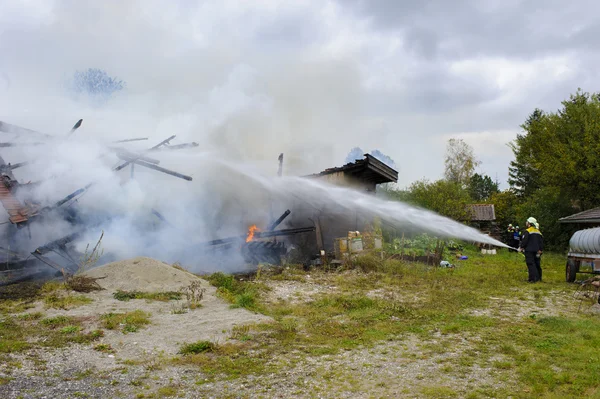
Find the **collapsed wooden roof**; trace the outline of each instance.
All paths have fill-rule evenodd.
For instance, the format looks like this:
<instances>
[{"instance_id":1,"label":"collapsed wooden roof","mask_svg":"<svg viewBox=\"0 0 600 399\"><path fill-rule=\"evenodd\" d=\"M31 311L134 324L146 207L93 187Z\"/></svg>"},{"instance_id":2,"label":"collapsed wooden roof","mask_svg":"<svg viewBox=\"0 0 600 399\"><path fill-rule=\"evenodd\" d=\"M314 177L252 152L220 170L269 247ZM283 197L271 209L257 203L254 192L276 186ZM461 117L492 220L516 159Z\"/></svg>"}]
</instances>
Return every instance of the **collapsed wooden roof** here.
<instances>
[{"instance_id":1,"label":"collapsed wooden roof","mask_svg":"<svg viewBox=\"0 0 600 399\"><path fill-rule=\"evenodd\" d=\"M349 175L359 180L377 184L397 182L398 176L398 172L376 158L369 154L364 154L365 158L345 165L340 167L329 168L319 173L305 176L311 178L319 177L342 172L346 175Z\"/></svg>"},{"instance_id":2,"label":"collapsed wooden roof","mask_svg":"<svg viewBox=\"0 0 600 399\"><path fill-rule=\"evenodd\" d=\"M467 206L469 213L471 217L470 221L495 221L496 219L495 213L495 209L493 204L471 204Z\"/></svg>"}]
</instances>

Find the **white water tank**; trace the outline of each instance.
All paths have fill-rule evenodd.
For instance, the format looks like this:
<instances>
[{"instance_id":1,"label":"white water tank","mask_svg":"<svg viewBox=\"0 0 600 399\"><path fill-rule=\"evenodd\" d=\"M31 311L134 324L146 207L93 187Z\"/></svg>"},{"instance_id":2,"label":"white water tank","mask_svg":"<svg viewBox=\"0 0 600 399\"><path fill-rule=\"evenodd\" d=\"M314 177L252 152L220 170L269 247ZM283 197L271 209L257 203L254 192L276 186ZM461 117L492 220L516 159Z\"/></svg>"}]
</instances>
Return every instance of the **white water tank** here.
<instances>
[{"instance_id":1,"label":"white water tank","mask_svg":"<svg viewBox=\"0 0 600 399\"><path fill-rule=\"evenodd\" d=\"M581 230L574 233L569 242L570 247L570 251L574 253L587 254L600 254L600 227Z\"/></svg>"}]
</instances>

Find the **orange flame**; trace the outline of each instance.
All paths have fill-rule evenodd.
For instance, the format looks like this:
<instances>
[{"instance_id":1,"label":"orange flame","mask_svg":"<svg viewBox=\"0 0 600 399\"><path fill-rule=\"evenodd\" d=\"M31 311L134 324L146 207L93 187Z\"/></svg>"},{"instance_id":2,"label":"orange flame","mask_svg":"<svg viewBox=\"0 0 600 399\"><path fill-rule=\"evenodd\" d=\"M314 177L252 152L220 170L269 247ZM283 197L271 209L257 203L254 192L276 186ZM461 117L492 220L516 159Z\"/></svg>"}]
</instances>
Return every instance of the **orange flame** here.
<instances>
[{"instance_id":1,"label":"orange flame","mask_svg":"<svg viewBox=\"0 0 600 399\"><path fill-rule=\"evenodd\" d=\"M246 242L249 242L253 240L255 233L255 232L260 231L256 225L252 225L251 227L250 225L247 235Z\"/></svg>"}]
</instances>

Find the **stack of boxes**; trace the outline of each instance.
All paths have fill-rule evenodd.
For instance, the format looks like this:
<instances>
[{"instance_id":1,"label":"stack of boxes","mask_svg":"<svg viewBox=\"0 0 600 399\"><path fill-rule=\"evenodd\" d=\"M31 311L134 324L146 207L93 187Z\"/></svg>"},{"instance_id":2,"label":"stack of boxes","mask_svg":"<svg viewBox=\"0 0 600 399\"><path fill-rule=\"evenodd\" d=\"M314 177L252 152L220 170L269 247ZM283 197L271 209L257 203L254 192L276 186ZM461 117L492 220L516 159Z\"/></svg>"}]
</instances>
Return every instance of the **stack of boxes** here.
<instances>
[{"instance_id":1,"label":"stack of boxes","mask_svg":"<svg viewBox=\"0 0 600 399\"><path fill-rule=\"evenodd\" d=\"M336 258L341 260L349 258L352 255L357 254L366 250L370 251L375 250L381 251L383 247L383 240L381 236L370 232L362 234L358 231L349 231L347 237L339 238L335 238L335 252Z\"/></svg>"}]
</instances>

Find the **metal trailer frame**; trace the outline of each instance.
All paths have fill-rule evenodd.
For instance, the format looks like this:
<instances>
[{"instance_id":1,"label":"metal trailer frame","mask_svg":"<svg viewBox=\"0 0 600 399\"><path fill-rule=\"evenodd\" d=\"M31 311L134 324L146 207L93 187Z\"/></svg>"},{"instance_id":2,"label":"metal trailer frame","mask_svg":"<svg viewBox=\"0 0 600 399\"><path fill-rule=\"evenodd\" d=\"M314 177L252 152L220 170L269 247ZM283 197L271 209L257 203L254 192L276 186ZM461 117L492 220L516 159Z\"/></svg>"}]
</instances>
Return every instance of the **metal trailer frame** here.
<instances>
[{"instance_id":1,"label":"metal trailer frame","mask_svg":"<svg viewBox=\"0 0 600 399\"><path fill-rule=\"evenodd\" d=\"M565 270L565 277L567 282L575 282L577 273L594 274L600 274L600 254L586 254L569 251L567 255L567 260ZM587 270L581 270L583 266Z\"/></svg>"}]
</instances>

